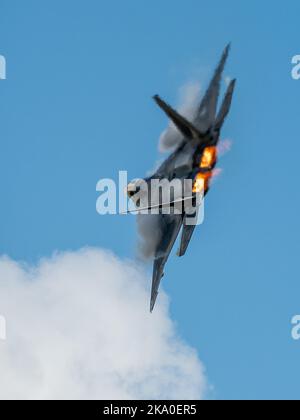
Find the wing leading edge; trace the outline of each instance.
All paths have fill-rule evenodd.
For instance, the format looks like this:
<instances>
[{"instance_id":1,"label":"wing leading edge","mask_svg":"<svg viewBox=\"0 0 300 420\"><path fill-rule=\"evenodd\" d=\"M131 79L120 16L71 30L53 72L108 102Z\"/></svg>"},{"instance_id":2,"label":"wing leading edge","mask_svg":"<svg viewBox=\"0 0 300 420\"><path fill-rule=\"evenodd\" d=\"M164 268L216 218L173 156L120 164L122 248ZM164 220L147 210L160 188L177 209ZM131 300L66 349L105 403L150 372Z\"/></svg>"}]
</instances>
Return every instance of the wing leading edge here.
<instances>
[{"instance_id":1,"label":"wing leading edge","mask_svg":"<svg viewBox=\"0 0 300 420\"><path fill-rule=\"evenodd\" d=\"M164 273L164 268L173 247L180 231L182 225L183 219L183 215L159 215L156 217L160 217L159 227L161 231L161 239L156 251L153 270L152 288L151 295L150 311L152 312L154 308L158 294L159 287Z\"/></svg>"}]
</instances>

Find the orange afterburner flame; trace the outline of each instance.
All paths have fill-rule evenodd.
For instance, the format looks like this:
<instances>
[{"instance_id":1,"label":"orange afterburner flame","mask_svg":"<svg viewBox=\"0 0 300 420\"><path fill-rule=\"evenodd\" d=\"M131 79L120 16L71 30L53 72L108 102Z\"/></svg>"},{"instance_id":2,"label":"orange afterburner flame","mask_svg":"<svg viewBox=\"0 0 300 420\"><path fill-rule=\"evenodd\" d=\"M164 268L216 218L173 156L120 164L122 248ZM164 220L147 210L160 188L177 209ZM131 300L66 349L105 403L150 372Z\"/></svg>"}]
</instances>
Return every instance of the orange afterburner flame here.
<instances>
[{"instance_id":1,"label":"orange afterburner flame","mask_svg":"<svg viewBox=\"0 0 300 420\"><path fill-rule=\"evenodd\" d=\"M208 169L213 166L216 162L217 158L217 148L212 146L213 147L209 147L205 148L205 149L202 156L200 164L200 168L204 169Z\"/></svg>"},{"instance_id":2,"label":"orange afterburner flame","mask_svg":"<svg viewBox=\"0 0 300 420\"><path fill-rule=\"evenodd\" d=\"M193 193L200 193L204 192L204 193L208 190L210 183L211 178L214 176L214 172L213 168L217 161L217 146L206 147L202 155L200 165L199 164L200 170L196 177L193 188Z\"/></svg>"}]
</instances>

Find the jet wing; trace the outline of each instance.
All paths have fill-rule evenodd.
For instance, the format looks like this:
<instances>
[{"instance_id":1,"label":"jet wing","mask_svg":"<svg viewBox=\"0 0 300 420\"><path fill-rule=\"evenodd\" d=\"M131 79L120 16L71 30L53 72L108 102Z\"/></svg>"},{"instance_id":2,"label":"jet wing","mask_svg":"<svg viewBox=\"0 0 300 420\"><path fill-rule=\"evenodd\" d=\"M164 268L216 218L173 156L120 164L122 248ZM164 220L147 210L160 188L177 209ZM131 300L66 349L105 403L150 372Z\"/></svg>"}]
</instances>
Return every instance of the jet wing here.
<instances>
[{"instance_id":1,"label":"jet wing","mask_svg":"<svg viewBox=\"0 0 300 420\"><path fill-rule=\"evenodd\" d=\"M153 271L152 287L151 296L150 311L153 311L158 294L158 292L161 280L164 274L164 268L167 261L180 231L183 221L183 215L165 215L161 214L156 216L160 218L159 221L159 227L161 234L161 238L156 249Z\"/></svg>"}]
</instances>

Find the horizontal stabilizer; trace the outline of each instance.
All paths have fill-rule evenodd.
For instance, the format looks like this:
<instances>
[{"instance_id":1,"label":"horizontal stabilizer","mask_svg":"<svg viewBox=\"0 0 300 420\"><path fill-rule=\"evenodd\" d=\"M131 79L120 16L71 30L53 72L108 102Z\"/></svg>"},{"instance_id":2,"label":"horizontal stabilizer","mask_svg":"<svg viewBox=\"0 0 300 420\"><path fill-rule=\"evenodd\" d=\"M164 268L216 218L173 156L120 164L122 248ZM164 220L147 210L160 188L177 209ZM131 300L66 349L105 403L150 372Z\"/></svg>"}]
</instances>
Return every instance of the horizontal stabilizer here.
<instances>
[{"instance_id":1,"label":"horizontal stabilizer","mask_svg":"<svg viewBox=\"0 0 300 420\"><path fill-rule=\"evenodd\" d=\"M196 138L201 138L203 135L194 125L176 111L169 105L165 102L157 95L153 97L155 98L154 99L158 105L167 115L172 121L185 138L191 139Z\"/></svg>"}]
</instances>

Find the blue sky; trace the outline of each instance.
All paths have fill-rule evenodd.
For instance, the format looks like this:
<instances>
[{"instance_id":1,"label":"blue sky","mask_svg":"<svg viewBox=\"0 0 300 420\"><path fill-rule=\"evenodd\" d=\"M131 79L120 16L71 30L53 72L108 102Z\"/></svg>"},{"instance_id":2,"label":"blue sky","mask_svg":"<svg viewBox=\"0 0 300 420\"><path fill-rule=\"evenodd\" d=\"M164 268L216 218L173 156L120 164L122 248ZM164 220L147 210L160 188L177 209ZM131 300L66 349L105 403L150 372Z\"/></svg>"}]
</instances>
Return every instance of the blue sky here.
<instances>
[{"instance_id":1,"label":"blue sky","mask_svg":"<svg viewBox=\"0 0 300 420\"><path fill-rule=\"evenodd\" d=\"M232 41L232 51L226 74L239 80L231 114L222 136L233 140L233 149L220 161L224 172L206 199L206 222L197 232L186 258L180 260L171 257L163 285L171 298L171 312L181 334L198 352L207 369L207 375L214 388L211 397L220 399L244 398L300 398L300 343L291 340L291 317L300 312L299 244L299 217L300 209L298 160L300 151L299 122L300 83L291 78L291 58L300 51L298 32L299 1L260 2L173 0L142 2L136 0L103 2L94 0L58 1L51 2L2 0L0 18L0 53L7 58L7 81L0 81L1 145L0 162L1 196L0 219L1 231L0 252L18 260L33 262L58 250L74 250L87 245L110 249L122 257L134 258L136 242L134 217L100 217L95 210L97 181L104 177L116 178L119 170L128 170L131 178L143 176L158 158L157 145L159 135L166 126L166 120L150 98L157 92L175 105L179 87L191 80L207 81L226 42Z\"/></svg>"}]
</instances>

